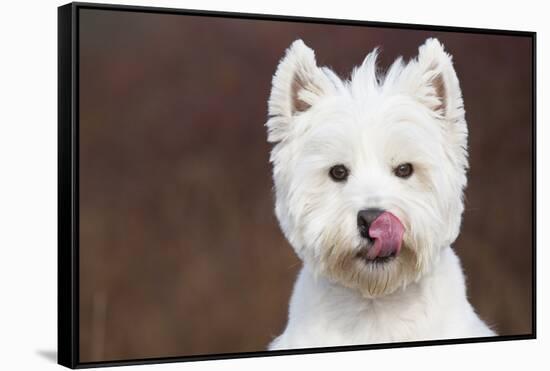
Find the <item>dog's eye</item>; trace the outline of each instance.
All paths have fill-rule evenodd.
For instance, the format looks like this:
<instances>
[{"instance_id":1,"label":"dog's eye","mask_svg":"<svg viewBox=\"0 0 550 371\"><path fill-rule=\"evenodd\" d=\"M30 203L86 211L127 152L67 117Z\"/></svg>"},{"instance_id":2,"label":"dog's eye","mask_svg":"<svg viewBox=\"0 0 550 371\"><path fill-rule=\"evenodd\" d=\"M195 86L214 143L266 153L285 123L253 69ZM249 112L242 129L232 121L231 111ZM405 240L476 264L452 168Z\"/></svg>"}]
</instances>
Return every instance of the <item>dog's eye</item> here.
<instances>
[{"instance_id":1,"label":"dog's eye","mask_svg":"<svg viewBox=\"0 0 550 371\"><path fill-rule=\"evenodd\" d=\"M349 174L349 170L343 165L336 165L330 168L329 174L332 179L337 182L345 181L348 178Z\"/></svg>"},{"instance_id":2,"label":"dog's eye","mask_svg":"<svg viewBox=\"0 0 550 371\"><path fill-rule=\"evenodd\" d=\"M409 163L403 163L394 168L394 174L398 177L403 178L407 178L411 176L413 172L413 165Z\"/></svg>"}]
</instances>

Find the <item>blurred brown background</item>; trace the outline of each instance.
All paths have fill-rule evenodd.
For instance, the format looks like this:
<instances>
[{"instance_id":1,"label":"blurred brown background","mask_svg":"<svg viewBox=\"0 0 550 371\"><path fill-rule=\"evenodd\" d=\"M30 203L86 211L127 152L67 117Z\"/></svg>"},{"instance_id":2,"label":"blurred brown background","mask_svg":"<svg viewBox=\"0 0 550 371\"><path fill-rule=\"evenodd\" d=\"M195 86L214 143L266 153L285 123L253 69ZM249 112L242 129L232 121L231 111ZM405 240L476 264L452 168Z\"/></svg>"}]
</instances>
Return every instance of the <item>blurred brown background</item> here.
<instances>
[{"instance_id":1,"label":"blurred brown background","mask_svg":"<svg viewBox=\"0 0 550 371\"><path fill-rule=\"evenodd\" d=\"M519 37L250 20L99 10L80 10L80 362L90 361L266 350L267 343L283 330L291 288L300 264L279 229L273 211L272 185L264 124L271 79L280 58L293 39L301 38L316 51L319 64L331 66L345 78L373 47L381 46L380 66L385 68L398 56L413 57L426 37L438 37L453 56L462 87L470 131L471 166L462 233L455 244L468 277L469 295L478 313L502 335L531 333L532 296L531 115L531 39Z\"/></svg>"}]
</instances>

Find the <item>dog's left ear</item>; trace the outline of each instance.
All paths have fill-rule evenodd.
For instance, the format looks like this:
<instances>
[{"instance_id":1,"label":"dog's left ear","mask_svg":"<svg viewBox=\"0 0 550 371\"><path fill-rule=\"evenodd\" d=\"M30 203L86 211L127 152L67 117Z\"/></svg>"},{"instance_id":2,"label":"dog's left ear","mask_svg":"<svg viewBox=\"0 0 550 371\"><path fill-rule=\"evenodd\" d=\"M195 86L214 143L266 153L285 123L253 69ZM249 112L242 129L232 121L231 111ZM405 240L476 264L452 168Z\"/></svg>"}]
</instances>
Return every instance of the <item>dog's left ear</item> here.
<instances>
[{"instance_id":1,"label":"dog's left ear","mask_svg":"<svg viewBox=\"0 0 550 371\"><path fill-rule=\"evenodd\" d=\"M436 38L431 38L426 40L424 44L419 47L419 51L418 58L411 65L407 66L409 71L406 75L409 92L411 93L424 104L431 109L441 115L444 119L455 122L462 120L464 115L462 95L458 79L452 62L452 58L444 49L441 43Z\"/></svg>"},{"instance_id":2,"label":"dog's left ear","mask_svg":"<svg viewBox=\"0 0 550 371\"><path fill-rule=\"evenodd\" d=\"M288 137L291 131L295 129L293 125L294 117L309 110L318 99L334 89L335 80L339 78L326 68L318 67L315 58L314 51L301 40L296 40L291 45L277 67L277 71L273 77L271 94L268 103L268 113L270 117L267 123L269 142L279 142Z\"/></svg>"}]
</instances>

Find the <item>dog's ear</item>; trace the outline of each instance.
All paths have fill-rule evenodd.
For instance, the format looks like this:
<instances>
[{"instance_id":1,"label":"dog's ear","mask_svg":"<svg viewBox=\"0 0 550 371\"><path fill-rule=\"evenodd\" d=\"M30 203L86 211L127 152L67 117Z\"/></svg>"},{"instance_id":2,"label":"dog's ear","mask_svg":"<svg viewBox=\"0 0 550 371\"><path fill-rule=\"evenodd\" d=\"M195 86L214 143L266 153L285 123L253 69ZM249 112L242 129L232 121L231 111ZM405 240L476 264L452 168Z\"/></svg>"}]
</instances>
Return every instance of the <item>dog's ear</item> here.
<instances>
[{"instance_id":1,"label":"dog's ear","mask_svg":"<svg viewBox=\"0 0 550 371\"><path fill-rule=\"evenodd\" d=\"M462 120L464 115L462 95L458 79L452 62L452 58L444 49L441 43L436 38L431 38L426 40L424 44L419 47L419 51L418 58L407 66L404 76L410 93L435 112L442 116L444 119L455 122Z\"/></svg>"},{"instance_id":2,"label":"dog's ear","mask_svg":"<svg viewBox=\"0 0 550 371\"><path fill-rule=\"evenodd\" d=\"M313 50L306 46L302 40L295 40L287 50L285 55L280 62L272 81L272 87L268 105L268 113L270 117L267 123L268 131L268 142L279 142L288 136L293 117L308 110L319 98L326 94L335 86L331 80L335 78L325 69L317 66Z\"/></svg>"},{"instance_id":3,"label":"dog's ear","mask_svg":"<svg viewBox=\"0 0 550 371\"><path fill-rule=\"evenodd\" d=\"M431 38L426 40L424 44L419 47L419 53L417 58L406 65L400 74L396 72L394 82L400 86L399 90L412 96L431 110L442 126L447 143L444 150L449 151L449 158L461 172L468 168L467 147L468 130L465 118L461 88L452 62L452 58L444 49L441 43L437 39ZM463 184L467 183L463 172ZM399 71L399 65L395 71Z\"/></svg>"}]
</instances>

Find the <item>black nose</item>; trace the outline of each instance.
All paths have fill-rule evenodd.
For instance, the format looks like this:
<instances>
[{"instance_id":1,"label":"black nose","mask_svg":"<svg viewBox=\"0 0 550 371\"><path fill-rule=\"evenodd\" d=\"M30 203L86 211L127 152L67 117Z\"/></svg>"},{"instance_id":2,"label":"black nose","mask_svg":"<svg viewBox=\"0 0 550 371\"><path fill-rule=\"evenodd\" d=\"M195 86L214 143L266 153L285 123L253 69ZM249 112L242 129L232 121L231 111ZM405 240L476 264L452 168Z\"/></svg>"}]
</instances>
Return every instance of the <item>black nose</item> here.
<instances>
[{"instance_id":1,"label":"black nose","mask_svg":"<svg viewBox=\"0 0 550 371\"><path fill-rule=\"evenodd\" d=\"M368 208L370 209L365 209L358 212L357 219L357 223L360 234L363 238L369 238L369 228L372 222L380 215L385 211L377 208Z\"/></svg>"}]
</instances>

